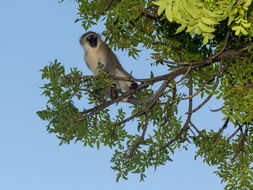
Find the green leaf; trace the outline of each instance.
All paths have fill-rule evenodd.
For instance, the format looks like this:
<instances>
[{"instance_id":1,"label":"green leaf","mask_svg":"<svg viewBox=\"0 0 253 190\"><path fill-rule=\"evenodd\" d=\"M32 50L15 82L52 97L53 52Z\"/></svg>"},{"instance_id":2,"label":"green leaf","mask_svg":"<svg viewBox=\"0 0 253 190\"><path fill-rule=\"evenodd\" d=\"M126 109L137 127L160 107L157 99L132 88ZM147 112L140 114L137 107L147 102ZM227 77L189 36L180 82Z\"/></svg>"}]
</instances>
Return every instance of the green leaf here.
<instances>
[{"instance_id":1,"label":"green leaf","mask_svg":"<svg viewBox=\"0 0 253 190\"><path fill-rule=\"evenodd\" d=\"M218 22L212 18L205 17L201 17L201 20L204 24L209 25L213 25L218 24Z\"/></svg>"},{"instance_id":2,"label":"green leaf","mask_svg":"<svg viewBox=\"0 0 253 190\"><path fill-rule=\"evenodd\" d=\"M177 28L176 34L180 33L181 32L185 29L187 25L186 24L182 24L181 26Z\"/></svg>"},{"instance_id":3,"label":"green leaf","mask_svg":"<svg viewBox=\"0 0 253 190\"><path fill-rule=\"evenodd\" d=\"M243 35L247 35L249 33L242 27L241 26L240 31L241 31Z\"/></svg>"},{"instance_id":4,"label":"green leaf","mask_svg":"<svg viewBox=\"0 0 253 190\"><path fill-rule=\"evenodd\" d=\"M247 23L243 22L241 23L243 27L248 28L253 25L251 23Z\"/></svg>"},{"instance_id":5,"label":"green leaf","mask_svg":"<svg viewBox=\"0 0 253 190\"><path fill-rule=\"evenodd\" d=\"M96 144L97 146L98 151L99 150L100 144L100 142L98 140Z\"/></svg>"},{"instance_id":6,"label":"green leaf","mask_svg":"<svg viewBox=\"0 0 253 190\"><path fill-rule=\"evenodd\" d=\"M140 173L140 169L138 167L136 170L132 171L132 173Z\"/></svg>"},{"instance_id":7,"label":"green leaf","mask_svg":"<svg viewBox=\"0 0 253 190\"><path fill-rule=\"evenodd\" d=\"M229 20L227 25L229 26L234 20L235 18L233 15L229 17Z\"/></svg>"},{"instance_id":8,"label":"green leaf","mask_svg":"<svg viewBox=\"0 0 253 190\"><path fill-rule=\"evenodd\" d=\"M243 6L244 9L248 8L251 4L252 2L252 0L246 0L246 1Z\"/></svg>"},{"instance_id":9,"label":"green leaf","mask_svg":"<svg viewBox=\"0 0 253 190\"><path fill-rule=\"evenodd\" d=\"M157 13L158 15L162 15L161 14L166 8L168 4L168 1L166 0L161 0L157 2L155 2L153 1L152 3L158 6L159 6Z\"/></svg>"},{"instance_id":10,"label":"green leaf","mask_svg":"<svg viewBox=\"0 0 253 190\"><path fill-rule=\"evenodd\" d=\"M232 30L236 32L234 33L238 36L239 35L241 30L241 26L234 26L233 25Z\"/></svg>"},{"instance_id":11,"label":"green leaf","mask_svg":"<svg viewBox=\"0 0 253 190\"><path fill-rule=\"evenodd\" d=\"M170 5L166 7L165 12L166 18L171 22L173 22L173 17L172 10L172 6Z\"/></svg>"},{"instance_id":12,"label":"green leaf","mask_svg":"<svg viewBox=\"0 0 253 190\"><path fill-rule=\"evenodd\" d=\"M118 182L121 176L121 173L118 173L116 178L116 182Z\"/></svg>"},{"instance_id":13,"label":"green leaf","mask_svg":"<svg viewBox=\"0 0 253 190\"><path fill-rule=\"evenodd\" d=\"M215 31L215 29L210 27L205 24L201 22L199 22L198 25L200 29L204 32L211 33Z\"/></svg>"},{"instance_id":14,"label":"green leaf","mask_svg":"<svg viewBox=\"0 0 253 190\"><path fill-rule=\"evenodd\" d=\"M212 18L211 17L215 18L219 18L220 14L217 13L219 12L214 12L209 10L205 8L203 8L202 11L203 15L208 18Z\"/></svg>"}]
</instances>

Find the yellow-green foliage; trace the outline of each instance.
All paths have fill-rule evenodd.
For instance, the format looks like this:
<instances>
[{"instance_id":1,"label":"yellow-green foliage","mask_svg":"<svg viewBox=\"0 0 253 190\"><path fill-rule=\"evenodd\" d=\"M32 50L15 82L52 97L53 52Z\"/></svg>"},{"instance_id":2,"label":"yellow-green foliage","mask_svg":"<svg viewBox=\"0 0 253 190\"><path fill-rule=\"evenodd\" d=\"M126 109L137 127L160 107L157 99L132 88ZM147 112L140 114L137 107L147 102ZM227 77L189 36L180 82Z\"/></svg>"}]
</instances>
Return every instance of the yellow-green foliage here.
<instances>
[{"instance_id":1,"label":"yellow-green foliage","mask_svg":"<svg viewBox=\"0 0 253 190\"><path fill-rule=\"evenodd\" d=\"M252 0L245 0L241 1L231 0L208 0L204 1L198 0L160 0L152 3L159 6L158 15L160 15L165 11L164 15L168 20L170 22L175 22L182 25L178 28L176 33L186 30L186 32L192 35L198 34L204 36L203 44L207 44L209 40L214 38L213 32L215 31L215 27L222 22L226 21L228 26L232 25L232 29L236 35L253 35L253 27L252 23L248 19L247 11L252 3Z\"/></svg>"}]
</instances>

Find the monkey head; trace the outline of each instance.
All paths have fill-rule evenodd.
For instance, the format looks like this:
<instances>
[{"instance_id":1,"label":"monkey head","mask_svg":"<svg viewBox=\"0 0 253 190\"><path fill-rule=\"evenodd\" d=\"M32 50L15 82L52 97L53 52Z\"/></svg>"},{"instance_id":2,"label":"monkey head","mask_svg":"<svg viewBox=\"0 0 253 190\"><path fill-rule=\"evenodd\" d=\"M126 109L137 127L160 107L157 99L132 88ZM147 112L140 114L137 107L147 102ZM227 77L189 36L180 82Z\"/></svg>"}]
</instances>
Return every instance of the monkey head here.
<instances>
[{"instance_id":1,"label":"monkey head","mask_svg":"<svg viewBox=\"0 0 253 190\"><path fill-rule=\"evenodd\" d=\"M100 35L94 32L88 32L84 34L83 34L80 39L80 43L83 47L85 51L93 50L99 47L101 42L101 38Z\"/></svg>"}]
</instances>

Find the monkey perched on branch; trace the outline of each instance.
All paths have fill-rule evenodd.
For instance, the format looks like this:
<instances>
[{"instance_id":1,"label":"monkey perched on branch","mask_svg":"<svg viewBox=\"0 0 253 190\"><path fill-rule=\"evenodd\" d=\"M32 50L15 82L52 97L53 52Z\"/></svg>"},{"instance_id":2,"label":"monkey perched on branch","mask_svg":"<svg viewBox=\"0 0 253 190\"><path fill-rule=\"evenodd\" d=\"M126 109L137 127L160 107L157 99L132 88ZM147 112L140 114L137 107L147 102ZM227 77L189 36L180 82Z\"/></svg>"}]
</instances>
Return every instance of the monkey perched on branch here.
<instances>
[{"instance_id":1,"label":"monkey perched on branch","mask_svg":"<svg viewBox=\"0 0 253 190\"><path fill-rule=\"evenodd\" d=\"M114 79L115 87L109 87L105 89L106 96L113 99L118 97L118 92L126 92L130 90L137 90L138 84L134 81L135 79L127 72L126 72L118 60L116 56L108 46L101 38L100 35L94 32L88 32L83 34L80 39L80 43L84 50L85 54L84 58L88 68L92 71L94 75L99 75L99 63L103 64L103 71L117 77L121 77L131 79L131 81L122 80ZM132 96L127 97L120 101L136 104L144 104L149 102L153 100L155 96L159 93L159 89L155 94L150 97L142 99L137 99Z\"/></svg>"}]
</instances>

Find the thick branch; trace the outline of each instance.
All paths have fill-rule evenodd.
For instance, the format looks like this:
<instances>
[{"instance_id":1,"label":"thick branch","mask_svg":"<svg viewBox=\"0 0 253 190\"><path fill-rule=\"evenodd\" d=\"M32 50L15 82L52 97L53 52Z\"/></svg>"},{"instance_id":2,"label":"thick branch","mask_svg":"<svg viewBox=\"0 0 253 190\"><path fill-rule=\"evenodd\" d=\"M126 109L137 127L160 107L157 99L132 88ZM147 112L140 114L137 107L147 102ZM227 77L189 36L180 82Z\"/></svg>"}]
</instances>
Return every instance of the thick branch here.
<instances>
[{"instance_id":1,"label":"thick branch","mask_svg":"<svg viewBox=\"0 0 253 190\"><path fill-rule=\"evenodd\" d=\"M175 78L190 71L191 70L194 70L203 66L209 65L210 64L216 61L225 60L231 60L236 56L238 56L243 54L248 51L244 50L253 46L253 42L252 42L241 48L237 50L232 50L224 52L218 56L219 57L214 56L212 57L216 57L213 61L211 58L204 59L207 61L191 62L186 62L190 64L184 65L179 67L174 69L174 70L167 74L158 76L156 77L144 79L136 79L134 78L132 79L121 77L110 75L108 75L108 78L111 78L115 80L133 81L138 82L149 82L153 83L164 80L171 79ZM83 79L90 78L95 78L95 76L84 76ZM191 68L189 71L189 67L191 67ZM191 65L192 63L192 67Z\"/></svg>"}]
</instances>

